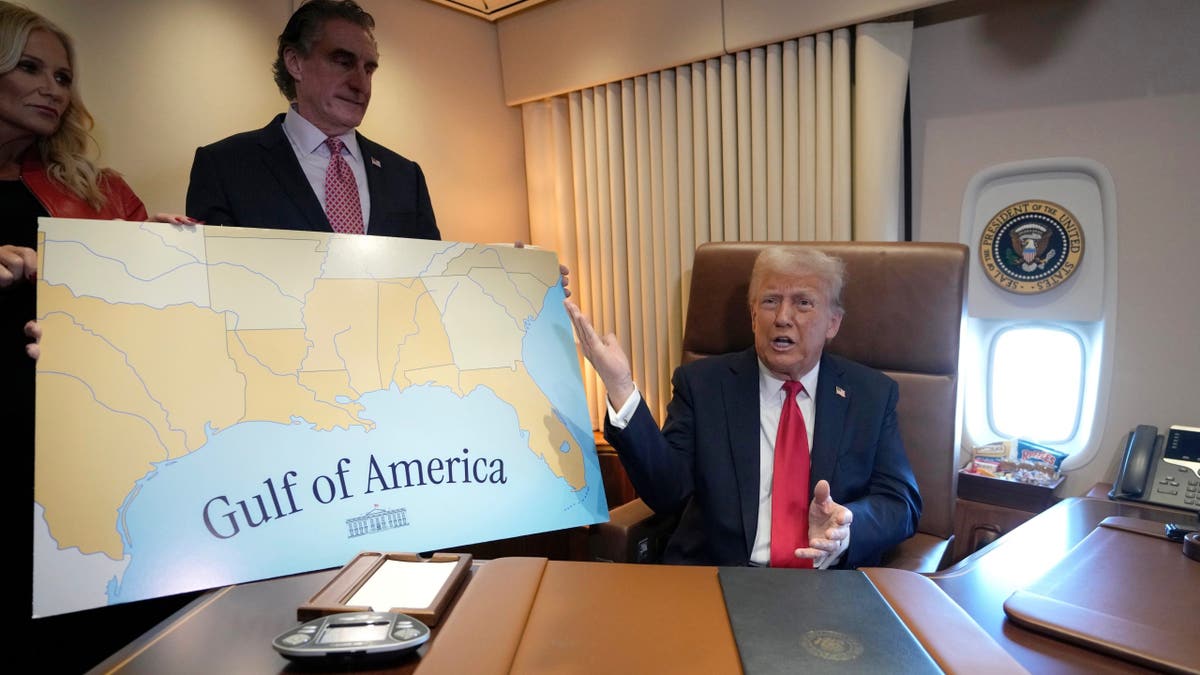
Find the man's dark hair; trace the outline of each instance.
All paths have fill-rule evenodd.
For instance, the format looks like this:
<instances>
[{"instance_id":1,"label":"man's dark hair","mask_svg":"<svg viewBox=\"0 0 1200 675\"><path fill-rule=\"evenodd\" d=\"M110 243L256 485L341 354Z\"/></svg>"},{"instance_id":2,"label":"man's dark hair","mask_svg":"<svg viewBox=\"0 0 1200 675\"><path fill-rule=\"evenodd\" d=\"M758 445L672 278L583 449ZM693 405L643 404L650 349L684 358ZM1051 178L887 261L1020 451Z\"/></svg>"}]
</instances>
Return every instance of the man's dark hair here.
<instances>
[{"instance_id":1,"label":"man's dark hair","mask_svg":"<svg viewBox=\"0 0 1200 675\"><path fill-rule=\"evenodd\" d=\"M284 59L285 49L291 48L305 58L309 55L320 34L325 22L330 19L343 19L361 27L369 33L373 31L375 24L374 18L353 0L310 0L301 5L291 17L278 39L277 58L273 66L274 79L281 93L290 101L294 101L296 97L295 81L287 69Z\"/></svg>"}]
</instances>

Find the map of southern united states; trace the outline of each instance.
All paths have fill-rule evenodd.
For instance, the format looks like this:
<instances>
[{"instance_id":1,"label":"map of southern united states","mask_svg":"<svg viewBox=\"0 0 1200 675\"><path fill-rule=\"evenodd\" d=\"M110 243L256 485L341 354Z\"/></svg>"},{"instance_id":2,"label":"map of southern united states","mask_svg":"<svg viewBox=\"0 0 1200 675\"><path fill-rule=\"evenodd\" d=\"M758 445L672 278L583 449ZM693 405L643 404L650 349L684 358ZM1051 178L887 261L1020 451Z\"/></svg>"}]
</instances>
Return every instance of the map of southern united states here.
<instances>
[{"instance_id":1,"label":"map of southern united states","mask_svg":"<svg viewBox=\"0 0 1200 675\"><path fill-rule=\"evenodd\" d=\"M178 247L175 261L155 253L155 267L138 268L136 251L112 250L102 221L76 221L42 249L55 252L41 272L39 300L44 331L37 398L71 412L71 424L38 415L38 448L87 449L70 453L71 462L37 462L34 493L59 544L120 559L125 549L114 520L135 484L157 462L178 458L205 445L209 433L251 420L290 424L299 419L318 430L374 428L354 400L371 391L430 384L447 387L461 397L482 386L513 406L532 452L575 490L585 485L583 455L574 439L525 368L521 355L524 326L539 314L546 291L559 280L553 253L440 242L432 256L389 256L386 246L331 252L331 248L360 246L362 238L319 235L297 239L297 233L208 227ZM91 287L102 278L103 294L79 295L72 283L86 272ZM146 246L163 247L146 229Z\"/></svg>"}]
</instances>

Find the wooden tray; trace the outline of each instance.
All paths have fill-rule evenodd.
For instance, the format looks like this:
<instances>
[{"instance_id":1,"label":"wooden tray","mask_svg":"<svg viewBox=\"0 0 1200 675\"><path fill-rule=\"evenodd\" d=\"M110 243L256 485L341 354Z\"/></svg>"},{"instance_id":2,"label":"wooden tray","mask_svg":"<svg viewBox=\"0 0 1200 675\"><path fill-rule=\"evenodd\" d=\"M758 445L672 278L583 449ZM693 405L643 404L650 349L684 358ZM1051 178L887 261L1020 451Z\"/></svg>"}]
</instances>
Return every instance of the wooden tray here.
<instances>
[{"instance_id":1,"label":"wooden tray","mask_svg":"<svg viewBox=\"0 0 1200 675\"><path fill-rule=\"evenodd\" d=\"M1058 502L1053 492L1065 480L1065 476L1060 476L1048 485L1028 484L1001 478L996 478L959 471L957 494L959 498L971 501L980 502L1031 512L1039 512Z\"/></svg>"},{"instance_id":2,"label":"wooden tray","mask_svg":"<svg viewBox=\"0 0 1200 675\"><path fill-rule=\"evenodd\" d=\"M306 621L333 613L361 611L392 611L409 615L430 626L436 625L450 602L467 577L472 561L471 554L437 553L426 559L414 553L390 552L362 552L343 567L340 572L296 611L298 620ZM435 589L424 587L419 595L432 600L415 603L422 606L409 606L411 597L392 596L394 599L382 601L389 607L381 607L378 599L372 606L354 598L378 574L391 576L397 574L403 575L406 569L423 578L431 576L439 586ZM393 561L406 564L402 569L387 564ZM424 569L425 565L447 566L443 569ZM368 587L374 597L387 597L386 592L382 595Z\"/></svg>"}]
</instances>

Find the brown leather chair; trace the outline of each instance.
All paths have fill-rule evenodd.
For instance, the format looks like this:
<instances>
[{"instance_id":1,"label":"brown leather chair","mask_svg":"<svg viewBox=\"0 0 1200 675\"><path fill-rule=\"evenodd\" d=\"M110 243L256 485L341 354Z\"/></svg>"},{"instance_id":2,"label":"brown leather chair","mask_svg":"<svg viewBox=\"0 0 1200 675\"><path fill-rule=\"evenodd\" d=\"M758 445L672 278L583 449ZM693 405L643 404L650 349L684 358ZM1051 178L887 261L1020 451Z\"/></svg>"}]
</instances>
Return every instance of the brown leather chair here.
<instances>
[{"instance_id":1,"label":"brown leather chair","mask_svg":"<svg viewBox=\"0 0 1200 675\"><path fill-rule=\"evenodd\" d=\"M890 552L884 565L922 572L933 572L948 564L954 527L959 435L958 359L966 289L967 247L961 244L902 242L804 242L783 245L819 248L846 261L846 282L842 298L846 312L839 333L826 349L884 372L899 383L898 417L902 436L925 505L916 535ZM683 342L683 362L747 348L754 343L747 301L750 274L757 252L778 242L705 243L696 249ZM674 519L652 513L639 499L612 509L610 522L592 527L591 550L595 559L652 562L665 546Z\"/></svg>"}]
</instances>

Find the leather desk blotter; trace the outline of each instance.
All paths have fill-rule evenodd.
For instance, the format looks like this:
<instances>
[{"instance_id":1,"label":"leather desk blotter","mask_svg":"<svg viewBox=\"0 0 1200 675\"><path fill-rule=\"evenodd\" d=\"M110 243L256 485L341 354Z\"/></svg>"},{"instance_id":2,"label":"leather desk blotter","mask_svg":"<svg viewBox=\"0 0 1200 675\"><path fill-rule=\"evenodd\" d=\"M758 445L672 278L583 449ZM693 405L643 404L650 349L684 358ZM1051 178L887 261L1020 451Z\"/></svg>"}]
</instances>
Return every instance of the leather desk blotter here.
<instances>
[{"instance_id":1,"label":"leather desk blotter","mask_svg":"<svg viewBox=\"0 0 1200 675\"><path fill-rule=\"evenodd\" d=\"M1025 589L1014 592L1003 605L1008 618L1021 626L1162 671L1181 673L1200 673L1200 642L1195 631L1200 614L1200 563L1183 556L1182 544L1165 539L1162 524L1121 517L1108 517L1067 554L1065 558Z\"/></svg>"},{"instance_id":2,"label":"leather desk blotter","mask_svg":"<svg viewBox=\"0 0 1200 675\"><path fill-rule=\"evenodd\" d=\"M739 673L738 654L726 616L715 568L588 562L548 561L543 558L501 558L481 564L417 668L418 675L574 673L618 674L629 673Z\"/></svg>"},{"instance_id":3,"label":"leather desk blotter","mask_svg":"<svg viewBox=\"0 0 1200 675\"><path fill-rule=\"evenodd\" d=\"M744 670L747 675L781 675L793 673L906 673L942 673L937 665L863 572L848 570L815 570L759 568L721 568L718 574Z\"/></svg>"},{"instance_id":4,"label":"leather desk blotter","mask_svg":"<svg viewBox=\"0 0 1200 675\"><path fill-rule=\"evenodd\" d=\"M596 562L574 562L515 557L490 560L480 565L432 640L417 669L418 675L585 674L618 675L649 672L655 675L714 673L731 675L743 672L732 607L727 611L722 575L728 568ZM872 604L856 611L885 611L900 632L908 626L944 671L951 673L1022 673L1026 672L930 580L905 570L869 568L858 574L867 591L878 592ZM846 600L804 597L791 602L781 625L773 627L775 639L794 644L799 624ZM911 661L898 661L894 652L874 672L900 672L897 667L904 663L907 672L929 670L918 645ZM745 569L772 583L788 579L771 573L788 570ZM867 667L860 662L840 662L839 672L861 671ZM771 591L771 603L791 592L781 586ZM801 570L796 572L821 577L832 573ZM872 632L870 649L880 648ZM863 624L864 617L854 617L855 624Z\"/></svg>"}]
</instances>

